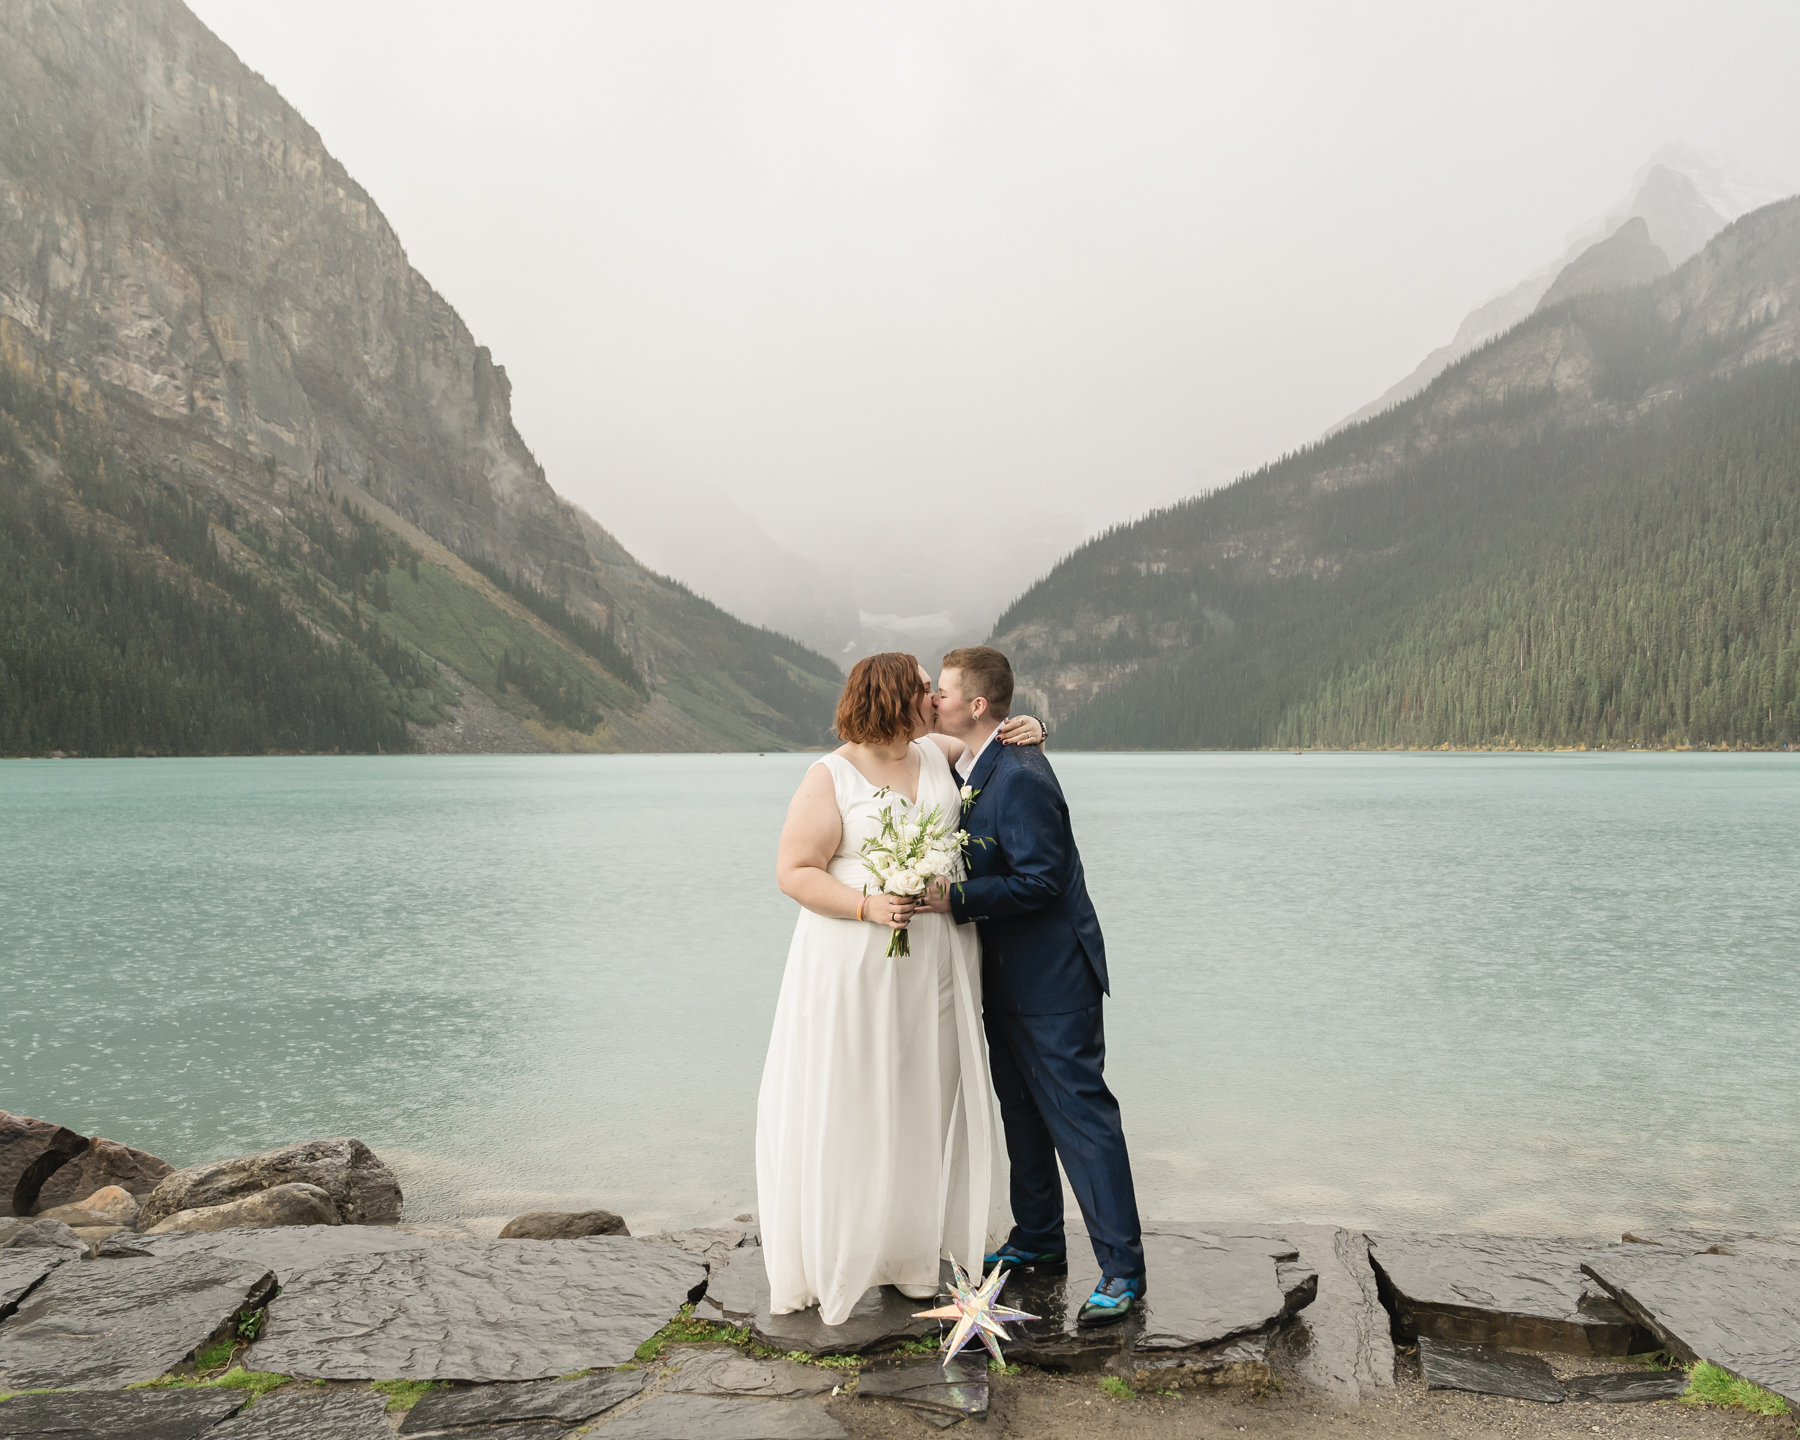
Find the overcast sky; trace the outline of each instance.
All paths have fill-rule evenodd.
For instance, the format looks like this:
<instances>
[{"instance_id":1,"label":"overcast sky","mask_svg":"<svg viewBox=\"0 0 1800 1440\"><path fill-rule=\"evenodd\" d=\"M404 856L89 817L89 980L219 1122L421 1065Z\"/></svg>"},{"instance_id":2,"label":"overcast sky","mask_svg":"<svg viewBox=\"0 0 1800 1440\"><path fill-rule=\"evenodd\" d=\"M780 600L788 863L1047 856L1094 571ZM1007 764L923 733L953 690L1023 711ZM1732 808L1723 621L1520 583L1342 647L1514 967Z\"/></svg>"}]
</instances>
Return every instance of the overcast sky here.
<instances>
[{"instance_id":1,"label":"overcast sky","mask_svg":"<svg viewBox=\"0 0 1800 1440\"><path fill-rule=\"evenodd\" d=\"M1654 147L1672 140L1719 150L1752 169L1800 178L1797 4L1275 5L984 3L460 3L449 0L189 0L204 21L303 112L395 225L413 260L512 375L516 420L556 487L671 569L666 516L710 488L787 546L823 560L864 551L875 517L927 524L941 565L976 564L984 546L1044 548L1211 484L1307 440L1409 371L1476 304L1559 254L1567 232L1617 199Z\"/></svg>"}]
</instances>

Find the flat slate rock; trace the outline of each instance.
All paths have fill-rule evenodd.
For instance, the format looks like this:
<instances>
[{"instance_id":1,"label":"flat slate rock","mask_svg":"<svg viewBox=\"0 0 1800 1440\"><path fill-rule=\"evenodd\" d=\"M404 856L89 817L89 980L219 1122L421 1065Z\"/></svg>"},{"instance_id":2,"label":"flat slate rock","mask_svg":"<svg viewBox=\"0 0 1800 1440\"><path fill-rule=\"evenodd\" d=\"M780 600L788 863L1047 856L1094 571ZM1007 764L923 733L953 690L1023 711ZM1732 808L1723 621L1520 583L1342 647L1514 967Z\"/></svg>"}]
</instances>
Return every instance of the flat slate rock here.
<instances>
[{"instance_id":1,"label":"flat slate rock","mask_svg":"<svg viewBox=\"0 0 1800 1440\"><path fill-rule=\"evenodd\" d=\"M742 1247L756 1247L759 1243L759 1233L755 1227L739 1223L727 1226L704 1227L668 1232L646 1238L672 1244L703 1259L715 1273L732 1258L733 1252Z\"/></svg>"},{"instance_id":2,"label":"flat slate rock","mask_svg":"<svg viewBox=\"0 0 1800 1440\"><path fill-rule=\"evenodd\" d=\"M246 1304L258 1304L274 1286L274 1276L258 1265L218 1257L188 1260L147 1259L109 1263L92 1262L61 1265L41 1283L0 1327L0 1389L112 1389L154 1379L181 1362Z\"/></svg>"},{"instance_id":3,"label":"flat slate rock","mask_svg":"<svg viewBox=\"0 0 1800 1440\"><path fill-rule=\"evenodd\" d=\"M1419 1352L1428 1389L1449 1389L1547 1403L1561 1403L1566 1396L1547 1363L1540 1358L1486 1347L1420 1337Z\"/></svg>"},{"instance_id":4,"label":"flat slate rock","mask_svg":"<svg viewBox=\"0 0 1800 1440\"><path fill-rule=\"evenodd\" d=\"M1661 1372L1646 1371L1635 1373L1580 1375L1562 1381L1562 1387L1568 1400L1592 1403L1616 1403L1658 1401L1677 1398L1687 1392L1689 1377L1681 1371Z\"/></svg>"},{"instance_id":5,"label":"flat slate rock","mask_svg":"<svg viewBox=\"0 0 1800 1440\"><path fill-rule=\"evenodd\" d=\"M66 1440L195 1440L243 1406L247 1392L214 1388L187 1388L168 1390L38 1394L19 1396L0 1405L0 1440L36 1440L62 1436Z\"/></svg>"},{"instance_id":6,"label":"flat slate rock","mask_svg":"<svg viewBox=\"0 0 1800 1440\"><path fill-rule=\"evenodd\" d=\"M318 1390L307 1387L291 1387L262 1398L253 1408L212 1431L207 1440L391 1440L392 1432L386 1422L387 1396L362 1390L330 1389Z\"/></svg>"},{"instance_id":7,"label":"flat slate rock","mask_svg":"<svg viewBox=\"0 0 1800 1440\"><path fill-rule=\"evenodd\" d=\"M1657 1246L1633 1245L1589 1262L1583 1268L1676 1355L1689 1362L1707 1360L1800 1406L1800 1260L1764 1255L1690 1254Z\"/></svg>"},{"instance_id":8,"label":"flat slate rock","mask_svg":"<svg viewBox=\"0 0 1800 1440\"><path fill-rule=\"evenodd\" d=\"M58 1248L33 1247L21 1250L0 1250L0 1319L6 1318L35 1286L70 1257Z\"/></svg>"},{"instance_id":9,"label":"flat slate rock","mask_svg":"<svg viewBox=\"0 0 1800 1440\"><path fill-rule=\"evenodd\" d=\"M1390 1317L1381 1301L1364 1234L1324 1225L1285 1226L1280 1234L1298 1246L1301 1262L1315 1269L1319 1278L1316 1298L1296 1315L1274 1357L1281 1370L1342 1406L1352 1407L1396 1385Z\"/></svg>"},{"instance_id":10,"label":"flat slate rock","mask_svg":"<svg viewBox=\"0 0 1800 1440\"><path fill-rule=\"evenodd\" d=\"M432 1435L444 1437L444 1440L566 1440L571 1434L570 1428L553 1421L541 1421L491 1427L486 1429L426 1432ZM582 1431L583 1437L592 1432Z\"/></svg>"},{"instance_id":11,"label":"flat slate rock","mask_svg":"<svg viewBox=\"0 0 1800 1440\"><path fill-rule=\"evenodd\" d=\"M606 1424L599 1433L607 1440L847 1440L847 1431L819 1405L811 1402L664 1394L655 1396L636 1409Z\"/></svg>"},{"instance_id":12,"label":"flat slate rock","mask_svg":"<svg viewBox=\"0 0 1800 1440\"><path fill-rule=\"evenodd\" d=\"M547 1381L432 1391L423 1396L404 1418L399 1433L413 1435L460 1427L532 1420L556 1420L575 1425L601 1414L641 1392L651 1375L646 1370L608 1372L568 1381Z\"/></svg>"},{"instance_id":13,"label":"flat slate rock","mask_svg":"<svg viewBox=\"0 0 1800 1440\"><path fill-rule=\"evenodd\" d=\"M929 1410L962 1418L986 1418L989 1401L988 1362L984 1348L973 1355L960 1356L946 1368L939 1360L929 1359L872 1368L861 1372L855 1392L858 1398L879 1398L899 1401L917 1409Z\"/></svg>"},{"instance_id":14,"label":"flat slate rock","mask_svg":"<svg viewBox=\"0 0 1800 1440\"><path fill-rule=\"evenodd\" d=\"M347 1256L288 1275L246 1365L308 1379L348 1380L382 1378L492 1382L548 1379L577 1370L622 1364L707 1285L705 1265L675 1248L618 1236L532 1242L490 1240L440 1241L423 1248Z\"/></svg>"},{"instance_id":15,"label":"flat slate rock","mask_svg":"<svg viewBox=\"0 0 1800 1440\"><path fill-rule=\"evenodd\" d=\"M938 1333L937 1322L912 1319L919 1310L932 1308L932 1302L911 1301L890 1287L876 1287L867 1292L840 1326L825 1326L816 1307L790 1314L771 1315L766 1268L761 1247L748 1245L731 1250L724 1267L716 1268L706 1294L696 1309L697 1317L737 1325L748 1324L756 1341L783 1352L799 1351L809 1354L861 1354L893 1347L902 1342Z\"/></svg>"},{"instance_id":16,"label":"flat slate rock","mask_svg":"<svg viewBox=\"0 0 1800 1440\"><path fill-rule=\"evenodd\" d=\"M665 1392L778 1399L799 1399L828 1392L849 1377L814 1366L781 1359L754 1359L732 1349L676 1350L664 1357L678 1367L665 1386Z\"/></svg>"},{"instance_id":17,"label":"flat slate rock","mask_svg":"<svg viewBox=\"0 0 1800 1440\"><path fill-rule=\"evenodd\" d=\"M1597 1286L1583 1277L1583 1263L1640 1246L1486 1236L1371 1234L1371 1259L1401 1335L1592 1357L1625 1356L1652 1348L1648 1334Z\"/></svg>"},{"instance_id":18,"label":"flat slate rock","mask_svg":"<svg viewBox=\"0 0 1800 1440\"><path fill-rule=\"evenodd\" d=\"M97 1250L98 1260L151 1256L163 1258L206 1256L231 1258L259 1264L275 1273L284 1285L290 1274L348 1256L384 1253L399 1250L420 1250L434 1243L395 1227L368 1225L317 1225L270 1228L233 1228L210 1232L119 1233L104 1240Z\"/></svg>"},{"instance_id":19,"label":"flat slate rock","mask_svg":"<svg viewBox=\"0 0 1800 1440\"><path fill-rule=\"evenodd\" d=\"M1077 1326L1078 1310L1099 1280L1099 1270L1085 1235L1069 1233L1069 1272L1065 1277L1016 1272L1003 1292L1003 1303L1042 1318L1009 1326L1018 1339L1003 1348L1009 1360L1063 1370L1098 1370L1128 1348L1140 1361L1181 1352L1197 1352L1264 1329L1307 1306L1317 1293L1318 1273L1300 1262L1296 1246L1275 1232L1253 1227L1160 1222L1143 1232L1150 1292L1137 1315L1112 1326Z\"/></svg>"}]
</instances>

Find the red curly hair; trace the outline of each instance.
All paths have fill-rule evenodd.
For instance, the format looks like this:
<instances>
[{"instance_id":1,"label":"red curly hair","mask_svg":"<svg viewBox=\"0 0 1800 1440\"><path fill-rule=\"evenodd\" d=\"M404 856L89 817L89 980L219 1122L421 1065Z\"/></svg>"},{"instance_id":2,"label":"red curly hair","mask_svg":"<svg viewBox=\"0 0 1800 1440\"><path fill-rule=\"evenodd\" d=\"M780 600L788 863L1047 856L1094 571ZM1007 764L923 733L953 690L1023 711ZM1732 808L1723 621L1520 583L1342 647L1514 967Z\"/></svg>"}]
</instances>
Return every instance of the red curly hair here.
<instances>
[{"instance_id":1,"label":"red curly hair","mask_svg":"<svg viewBox=\"0 0 1800 1440\"><path fill-rule=\"evenodd\" d=\"M846 743L881 744L910 738L914 729L916 698L928 688L915 655L889 651L864 657L852 669L835 713L834 730Z\"/></svg>"}]
</instances>

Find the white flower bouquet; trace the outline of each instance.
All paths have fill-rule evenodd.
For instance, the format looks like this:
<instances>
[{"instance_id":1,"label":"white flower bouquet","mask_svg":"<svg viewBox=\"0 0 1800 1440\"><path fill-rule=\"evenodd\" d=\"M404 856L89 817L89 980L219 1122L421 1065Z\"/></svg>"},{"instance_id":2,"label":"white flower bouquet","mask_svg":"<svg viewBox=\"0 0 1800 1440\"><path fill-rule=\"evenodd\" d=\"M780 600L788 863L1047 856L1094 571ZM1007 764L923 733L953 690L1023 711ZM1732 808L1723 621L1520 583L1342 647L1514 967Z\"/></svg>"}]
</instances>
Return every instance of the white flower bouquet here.
<instances>
[{"instance_id":1,"label":"white flower bouquet","mask_svg":"<svg viewBox=\"0 0 1800 1440\"><path fill-rule=\"evenodd\" d=\"M951 828L937 807L915 814L903 798L881 810L881 829L861 846L860 853L876 885L875 892L904 897L920 897L933 880L954 878L969 838L966 831ZM886 953L889 957L910 955L909 930L895 930ZM876 798L888 793L884 786Z\"/></svg>"}]
</instances>

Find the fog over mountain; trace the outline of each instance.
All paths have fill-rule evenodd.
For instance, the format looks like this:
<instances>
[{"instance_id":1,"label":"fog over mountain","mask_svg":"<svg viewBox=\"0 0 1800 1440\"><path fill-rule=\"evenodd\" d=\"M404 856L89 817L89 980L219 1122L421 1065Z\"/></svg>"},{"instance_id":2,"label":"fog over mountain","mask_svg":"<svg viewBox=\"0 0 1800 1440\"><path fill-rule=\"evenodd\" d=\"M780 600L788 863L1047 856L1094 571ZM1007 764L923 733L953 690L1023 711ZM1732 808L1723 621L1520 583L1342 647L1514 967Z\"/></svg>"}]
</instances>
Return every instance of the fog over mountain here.
<instances>
[{"instance_id":1,"label":"fog over mountain","mask_svg":"<svg viewBox=\"0 0 1800 1440\"><path fill-rule=\"evenodd\" d=\"M1625 196L1603 214L1573 229L1559 257L1536 268L1522 280L1480 305L1463 319L1449 343L1432 350L1407 376L1345 418L1337 429L1375 415L1415 395L1458 359L1485 344L1542 306L1578 293L1651 279L1684 262L1731 221L1750 211L1792 194L1795 186L1775 176L1754 171L1717 152L1704 152L1679 143L1660 146L1634 175ZM1622 249L1603 255L1600 247L1634 221L1641 222L1643 250L1628 259ZM1583 278L1584 260L1594 273Z\"/></svg>"},{"instance_id":2,"label":"fog over mountain","mask_svg":"<svg viewBox=\"0 0 1800 1440\"><path fill-rule=\"evenodd\" d=\"M750 619L782 627L842 658L876 644L936 645L983 634L999 609L1087 533L1215 485L1315 437L1407 375L1480 302L1533 278L1526 314L1569 261L1638 210L1669 261L1758 200L1756 175L1800 178L1800 136L1789 97L1800 15L1788 4L1744 4L1704 17L1677 5L1510 6L1506 16L1421 5L1217 9L1176 4L535 5L503 11L459 3L197 0L200 17L300 110L389 215L411 258L507 367L519 426L556 489L603 520L635 554ZM1674 143L1730 158L1695 166Z\"/></svg>"}]
</instances>

